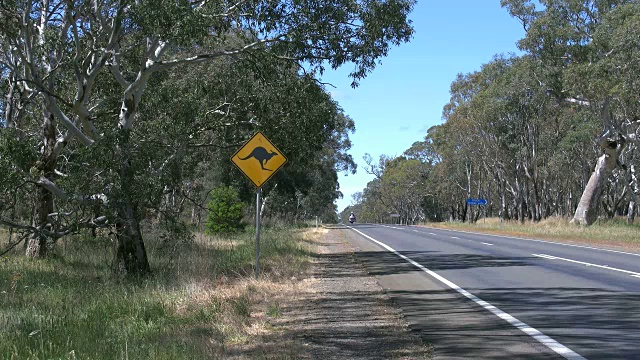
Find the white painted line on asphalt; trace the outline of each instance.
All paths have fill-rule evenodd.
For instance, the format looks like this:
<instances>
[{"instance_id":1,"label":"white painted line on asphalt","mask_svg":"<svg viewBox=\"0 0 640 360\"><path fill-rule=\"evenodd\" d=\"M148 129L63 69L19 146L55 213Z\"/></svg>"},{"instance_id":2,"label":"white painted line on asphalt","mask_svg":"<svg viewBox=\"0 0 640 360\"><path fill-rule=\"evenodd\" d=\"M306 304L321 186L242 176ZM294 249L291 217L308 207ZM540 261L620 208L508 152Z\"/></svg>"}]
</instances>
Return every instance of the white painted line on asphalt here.
<instances>
[{"instance_id":1,"label":"white painted line on asphalt","mask_svg":"<svg viewBox=\"0 0 640 360\"><path fill-rule=\"evenodd\" d=\"M535 339L550 349L567 359L576 360L586 360L585 358L555 340L498 308L472 294L450 281L406 256L401 254L397 251L389 246L371 237L356 229L352 228L351 229L410 263L438 280L452 289L463 295L507 322L518 329Z\"/></svg>"},{"instance_id":2,"label":"white painted line on asphalt","mask_svg":"<svg viewBox=\"0 0 640 360\"><path fill-rule=\"evenodd\" d=\"M636 277L640 277L640 273L622 269L611 267L607 265L601 265L584 262L565 258L559 257L543 254L531 254L534 256L545 258L549 260L561 260L574 263L581 264L587 266L591 266L605 269L615 271L626 273Z\"/></svg>"},{"instance_id":3,"label":"white painted line on asphalt","mask_svg":"<svg viewBox=\"0 0 640 360\"><path fill-rule=\"evenodd\" d=\"M421 231L415 230L412 231L420 233L419 232Z\"/></svg>"},{"instance_id":4,"label":"white painted line on asphalt","mask_svg":"<svg viewBox=\"0 0 640 360\"><path fill-rule=\"evenodd\" d=\"M555 259L555 258L549 255L541 254L531 254L534 256L540 257L548 259Z\"/></svg>"},{"instance_id":5,"label":"white painted line on asphalt","mask_svg":"<svg viewBox=\"0 0 640 360\"><path fill-rule=\"evenodd\" d=\"M392 226L384 225L381 224L381 226L388 228L396 229L400 230L404 230L406 228L401 228Z\"/></svg>"},{"instance_id":6,"label":"white painted line on asphalt","mask_svg":"<svg viewBox=\"0 0 640 360\"><path fill-rule=\"evenodd\" d=\"M459 237L456 237L452 236L451 238L455 239L459 239Z\"/></svg>"},{"instance_id":7,"label":"white painted line on asphalt","mask_svg":"<svg viewBox=\"0 0 640 360\"><path fill-rule=\"evenodd\" d=\"M490 246L493 246L494 244L483 242L480 243Z\"/></svg>"},{"instance_id":8,"label":"white painted line on asphalt","mask_svg":"<svg viewBox=\"0 0 640 360\"><path fill-rule=\"evenodd\" d=\"M630 275L634 277L640 278L640 275Z\"/></svg>"},{"instance_id":9,"label":"white painted line on asphalt","mask_svg":"<svg viewBox=\"0 0 640 360\"><path fill-rule=\"evenodd\" d=\"M510 236L481 233L467 231L447 229L438 228L438 230L457 232L478 235L497 237L503 238L529 241L547 243L557 245L565 246L582 248L602 251L622 254L636 256L640 256L640 253L633 253L615 250L593 247L581 245L569 244L556 242L552 241L528 238Z\"/></svg>"},{"instance_id":10,"label":"white painted line on asphalt","mask_svg":"<svg viewBox=\"0 0 640 360\"><path fill-rule=\"evenodd\" d=\"M428 233L431 235L436 236L436 234L434 233Z\"/></svg>"}]
</instances>

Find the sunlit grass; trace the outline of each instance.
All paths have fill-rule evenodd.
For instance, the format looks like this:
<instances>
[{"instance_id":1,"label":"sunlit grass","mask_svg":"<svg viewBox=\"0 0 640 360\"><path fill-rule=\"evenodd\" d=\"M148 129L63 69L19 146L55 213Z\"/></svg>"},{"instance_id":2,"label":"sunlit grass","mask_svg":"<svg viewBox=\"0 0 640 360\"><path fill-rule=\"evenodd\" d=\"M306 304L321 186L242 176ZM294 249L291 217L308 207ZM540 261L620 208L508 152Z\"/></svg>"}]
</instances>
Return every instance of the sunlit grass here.
<instances>
[{"instance_id":1,"label":"sunlit grass","mask_svg":"<svg viewBox=\"0 0 640 360\"><path fill-rule=\"evenodd\" d=\"M622 246L631 249L640 249L640 224L627 225L626 220L622 218L608 219L601 219L592 225L587 227L571 224L569 218L553 217L537 222L526 222L522 224L516 221L506 221L501 223L499 218L480 219L477 223L472 224L456 222L430 223L429 226L451 228L473 231L480 231L490 233L497 233L528 237L534 237L555 240L582 242L615 246Z\"/></svg>"},{"instance_id":2,"label":"sunlit grass","mask_svg":"<svg viewBox=\"0 0 640 360\"><path fill-rule=\"evenodd\" d=\"M143 280L118 279L112 276L109 264L112 258L112 244L108 238L69 240L58 245L56 257L39 261L27 260L17 251L0 259L0 359L188 359L223 358L228 347L251 341L250 333L255 331L256 324L250 324L251 316L257 307L269 308L280 305L269 302L273 294L287 286L288 279L306 271L310 258L304 244L302 231L287 229L267 230L262 233L261 249L263 277L259 280L252 279L255 257L254 234L247 233L225 238L198 235L193 242L158 243L148 236L147 241L153 276Z\"/></svg>"}]
</instances>

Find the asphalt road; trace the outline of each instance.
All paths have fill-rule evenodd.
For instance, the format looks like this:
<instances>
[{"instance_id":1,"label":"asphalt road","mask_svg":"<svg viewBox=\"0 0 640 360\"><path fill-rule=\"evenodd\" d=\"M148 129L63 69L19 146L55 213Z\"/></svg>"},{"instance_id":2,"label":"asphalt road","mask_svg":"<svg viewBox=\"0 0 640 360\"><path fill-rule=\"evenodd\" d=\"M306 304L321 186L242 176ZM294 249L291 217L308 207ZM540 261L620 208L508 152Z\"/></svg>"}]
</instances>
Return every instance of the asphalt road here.
<instances>
[{"instance_id":1,"label":"asphalt road","mask_svg":"<svg viewBox=\"0 0 640 360\"><path fill-rule=\"evenodd\" d=\"M348 239L357 250L357 256L371 274L376 276L393 301L402 311L411 328L432 344L437 358L504 359L640 359L640 255L594 248L567 245L539 240L531 240L419 227L356 224L344 229Z\"/></svg>"}]
</instances>

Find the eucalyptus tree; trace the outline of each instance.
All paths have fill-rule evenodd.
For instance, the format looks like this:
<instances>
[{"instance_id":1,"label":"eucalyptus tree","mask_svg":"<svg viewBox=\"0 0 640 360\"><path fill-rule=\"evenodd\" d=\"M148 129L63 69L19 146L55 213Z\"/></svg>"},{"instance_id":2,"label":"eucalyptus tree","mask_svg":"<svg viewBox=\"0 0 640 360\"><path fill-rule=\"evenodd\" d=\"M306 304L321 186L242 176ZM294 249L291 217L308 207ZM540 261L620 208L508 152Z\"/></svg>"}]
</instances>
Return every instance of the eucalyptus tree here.
<instances>
[{"instance_id":1,"label":"eucalyptus tree","mask_svg":"<svg viewBox=\"0 0 640 360\"><path fill-rule=\"evenodd\" d=\"M226 65L218 63L203 64L179 73L171 72L158 87L162 92L151 96L144 107L141 130L133 132L144 143L156 149L153 153L166 153L158 158L159 164L168 156L173 157L171 163L187 172L179 175L184 178L183 183L165 183L174 198L187 198L195 220L206 202L209 190L222 184L237 187L245 203L253 204L252 190L242 175L228 160L234 151L257 130L263 131L288 158L288 163L263 188L262 215L268 217L276 217L288 220L308 218L329 211L335 213L333 201L341 195L338 189L337 172L354 172L356 164L347 152L350 147L349 134L355 130L353 120L346 116L317 81L307 76L301 76L280 61L273 60L256 62L252 59L245 61L233 61ZM171 99L177 93L184 94L179 103ZM197 160L198 165L189 168L187 159ZM204 71L212 77L202 78L197 75ZM171 208L163 199L162 211ZM159 190L163 188L157 185L144 187ZM172 156L179 148L182 155ZM165 121L164 117L172 117L173 121ZM180 209L175 209L173 217L179 213ZM178 104L180 111L173 111ZM167 128L166 132L156 131Z\"/></svg>"},{"instance_id":2,"label":"eucalyptus tree","mask_svg":"<svg viewBox=\"0 0 640 360\"><path fill-rule=\"evenodd\" d=\"M406 224L411 223L415 223L419 220L424 220L425 216L422 206L424 199L428 194L427 181L430 169L428 165L416 159L407 159L401 156L395 159L387 166L382 179L382 196L395 212L399 213L401 221Z\"/></svg>"},{"instance_id":3,"label":"eucalyptus tree","mask_svg":"<svg viewBox=\"0 0 640 360\"><path fill-rule=\"evenodd\" d=\"M130 154L136 146L131 138L142 98L154 75L162 71L227 57L242 57L251 53L261 53L305 66L313 71L322 71L325 66L337 67L347 63L355 65L351 74L354 86L375 67L377 59L386 55L390 47L410 40L413 30L407 17L414 4L413 0L393 0L378 2L343 0L328 3L289 1L269 2L261 0L229 2L194 1L85 1L73 2L50 0L34 1L26 0L2 5L4 52L10 60L2 63L13 73L21 74L20 85L30 93L26 97L36 96L42 99L43 124L45 128L37 185L41 194L35 229L45 229L49 223L48 216L53 209L52 194L63 200L73 196L56 184L56 161L69 143L74 140L87 147L101 140L103 133L113 133L114 153L121 165L111 187L120 198L111 203L117 209L114 221L117 229L117 268L129 273L147 273L149 268L137 214L131 197L134 190L130 186L135 176ZM28 244L30 256L43 256L45 251L43 231ZM112 93L100 89L112 90L114 83L121 94L117 107L113 108ZM102 122L96 115L99 111L113 115Z\"/></svg>"},{"instance_id":4,"label":"eucalyptus tree","mask_svg":"<svg viewBox=\"0 0 640 360\"><path fill-rule=\"evenodd\" d=\"M481 144L479 134L476 130L476 114L477 110L472 101L491 79L485 79L483 72L475 72L465 75L459 74L450 89L451 97L449 103L444 106L443 113L443 118L445 122L437 133L438 138L438 149L443 155L443 165L447 176L445 181L452 187L450 194L451 211L455 218L459 218L463 221L474 219L473 209L472 211L465 200L472 197L473 185L479 174L482 156L478 149L477 144Z\"/></svg>"},{"instance_id":5,"label":"eucalyptus tree","mask_svg":"<svg viewBox=\"0 0 640 360\"><path fill-rule=\"evenodd\" d=\"M605 184L616 168L620 167L620 157L629 142L636 141L637 120L638 114L634 105L637 101L629 101L637 91L637 67L636 55L637 43L638 7L637 2L630 0L544 0L540 2L542 6L539 10L532 0L502 0L502 5L507 7L511 14L521 20L527 33L525 38L518 45L543 65L543 71L537 75L537 79L547 92L558 101L568 105L588 108L601 121L603 130L598 140L601 153L596 162L594 171L585 187L573 219L576 223L590 225L597 217L597 207Z\"/></svg>"}]
</instances>

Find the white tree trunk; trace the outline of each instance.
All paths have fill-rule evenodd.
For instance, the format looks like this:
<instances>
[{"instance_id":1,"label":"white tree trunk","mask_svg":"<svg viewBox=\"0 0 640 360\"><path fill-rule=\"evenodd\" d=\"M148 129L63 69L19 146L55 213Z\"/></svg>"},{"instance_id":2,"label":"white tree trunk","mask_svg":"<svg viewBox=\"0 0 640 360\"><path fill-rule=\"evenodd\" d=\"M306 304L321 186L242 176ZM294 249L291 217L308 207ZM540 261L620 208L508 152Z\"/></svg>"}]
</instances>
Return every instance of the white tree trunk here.
<instances>
[{"instance_id":1,"label":"white tree trunk","mask_svg":"<svg viewBox=\"0 0 640 360\"><path fill-rule=\"evenodd\" d=\"M630 199L628 208L627 221L628 224L633 224L634 222L636 211L637 196L640 191L638 180L636 172L635 165L630 165L630 176L631 180L629 186L631 190L630 193Z\"/></svg>"},{"instance_id":2,"label":"white tree trunk","mask_svg":"<svg viewBox=\"0 0 640 360\"><path fill-rule=\"evenodd\" d=\"M604 154L599 157L594 170L584 190L575 213L572 223L588 226L592 224L597 218L598 206L604 185L614 170L619 164L619 158L629 141L636 142L637 140L635 134L618 134L614 137L605 137L601 138L600 145L603 150Z\"/></svg>"},{"instance_id":3,"label":"white tree trunk","mask_svg":"<svg viewBox=\"0 0 640 360\"><path fill-rule=\"evenodd\" d=\"M614 151L613 154L609 153L610 154L605 153L598 158L595 168L584 190L572 221L574 223L587 226L592 224L597 218L598 208L597 210L598 201L600 198L604 184L612 172L616 165L617 160Z\"/></svg>"}]
</instances>

